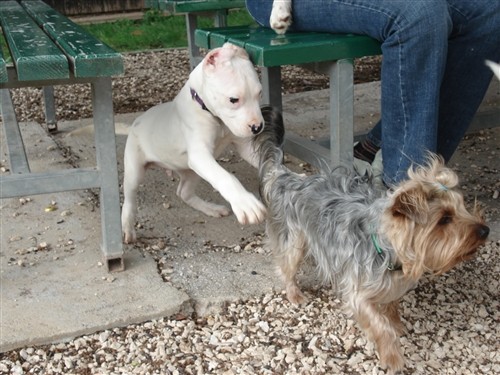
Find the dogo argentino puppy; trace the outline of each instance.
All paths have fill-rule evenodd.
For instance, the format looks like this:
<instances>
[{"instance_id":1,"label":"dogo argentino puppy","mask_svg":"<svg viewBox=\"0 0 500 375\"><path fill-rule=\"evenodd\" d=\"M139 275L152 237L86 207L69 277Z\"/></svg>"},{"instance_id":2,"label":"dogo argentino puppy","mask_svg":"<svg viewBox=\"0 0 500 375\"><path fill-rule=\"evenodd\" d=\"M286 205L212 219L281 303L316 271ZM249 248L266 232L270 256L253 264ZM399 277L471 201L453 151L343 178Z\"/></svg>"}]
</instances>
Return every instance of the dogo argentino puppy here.
<instances>
[{"instance_id":1,"label":"dogo argentino puppy","mask_svg":"<svg viewBox=\"0 0 500 375\"><path fill-rule=\"evenodd\" d=\"M242 186L238 179L221 167L215 159L232 143L243 159L256 167L258 162L253 150L251 139L253 135L260 133L264 125L259 103L262 89L256 71L247 54L242 48L227 43L222 47L211 51L191 73L187 82L172 102L161 104L153 107L137 118L131 127L126 143L124 159L124 202L122 210L122 225L125 243L130 243L136 240L135 224L137 211L136 198L138 188L149 165L156 165L166 169L168 173L175 172L180 179L176 194L190 206L210 216L217 217L227 216L230 212L226 207L205 201L195 194L195 188L202 178L211 184L229 203L239 222L243 224L254 224L264 220L265 209L262 203Z\"/></svg>"}]
</instances>

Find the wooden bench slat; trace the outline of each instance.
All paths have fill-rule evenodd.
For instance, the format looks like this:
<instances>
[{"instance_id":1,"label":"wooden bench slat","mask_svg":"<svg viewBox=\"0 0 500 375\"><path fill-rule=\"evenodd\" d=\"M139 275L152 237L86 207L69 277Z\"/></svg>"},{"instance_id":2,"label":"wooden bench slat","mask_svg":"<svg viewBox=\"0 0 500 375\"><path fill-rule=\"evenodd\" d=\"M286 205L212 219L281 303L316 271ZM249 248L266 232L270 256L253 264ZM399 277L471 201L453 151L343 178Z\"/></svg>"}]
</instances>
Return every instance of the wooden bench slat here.
<instances>
[{"instance_id":1,"label":"wooden bench slat","mask_svg":"<svg viewBox=\"0 0 500 375\"><path fill-rule=\"evenodd\" d=\"M177 1L167 0L146 0L146 7L149 7L168 11L172 13L181 13L204 12L232 9L243 8L245 7L245 0L181 0Z\"/></svg>"},{"instance_id":2,"label":"wooden bench slat","mask_svg":"<svg viewBox=\"0 0 500 375\"><path fill-rule=\"evenodd\" d=\"M75 77L103 77L119 75L124 72L123 59L121 55L108 46L89 34L81 27L53 9L42 1L28 0L30 1L22 1L22 5L26 10L64 52L70 61L71 67Z\"/></svg>"},{"instance_id":3,"label":"wooden bench slat","mask_svg":"<svg viewBox=\"0 0 500 375\"><path fill-rule=\"evenodd\" d=\"M195 35L195 41L198 46L210 49L222 46L227 41L245 48L256 65L267 67L286 65L304 64L381 54L380 44L372 38L360 35L344 34L290 32L284 35L278 35L271 29L261 27L245 26L235 26L223 28L197 29Z\"/></svg>"},{"instance_id":4,"label":"wooden bench slat","mask_svg":"<svg viewBox=\"0 0 500 375\"><path fill-rule=\"evenodd\" d=\"M16 1L2 1L0 4L0 21L11 52L12 58L17 70L17 76L19 80L63 79L69 77L69 67L68 62L65 56L46 34L40 28Z\"/></svg>"}]
</instances>

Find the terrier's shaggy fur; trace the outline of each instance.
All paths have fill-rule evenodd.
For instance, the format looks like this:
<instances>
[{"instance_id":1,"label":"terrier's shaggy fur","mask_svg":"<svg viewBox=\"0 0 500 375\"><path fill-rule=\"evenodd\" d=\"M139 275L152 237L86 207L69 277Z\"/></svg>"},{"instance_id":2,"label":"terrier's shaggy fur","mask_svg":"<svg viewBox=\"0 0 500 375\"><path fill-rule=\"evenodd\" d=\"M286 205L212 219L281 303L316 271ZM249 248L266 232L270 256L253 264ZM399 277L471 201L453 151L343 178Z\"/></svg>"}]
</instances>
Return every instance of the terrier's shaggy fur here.
<instances>
[{"instance_id":1,"label":"terrier's shaggy fur","mask_svg":"<svg viewBox=\"0 0 500 375\"><path fill-rule=\"evenodd\" d=\"M369 338L375 342L382 363L393 373L404 368L404 362L400 347L399 337L403 329L398 312L398 301L426 272L436 275L446 272L462 261L470 259L486 240L489 230L478 212L469 213L465 207L462 194L456 190L459 177L436 156L430 156L427 165L408 170L409 179L393 189L390 193L374 188L367 177L360 177L340 168L308 177L294 173L283 165L283 152L281 146L284 135L283 121L279 113L270 108L262 108L266 125L263 132L254 138L254 145L260 157L261 196L268 209L267 230L268 240L284 279L288 299L294 303L303 303L305 299L294 278L305 255L311 257L316 264L319 275L336 288L347 307Z\"/></svg>"}]
</instances>

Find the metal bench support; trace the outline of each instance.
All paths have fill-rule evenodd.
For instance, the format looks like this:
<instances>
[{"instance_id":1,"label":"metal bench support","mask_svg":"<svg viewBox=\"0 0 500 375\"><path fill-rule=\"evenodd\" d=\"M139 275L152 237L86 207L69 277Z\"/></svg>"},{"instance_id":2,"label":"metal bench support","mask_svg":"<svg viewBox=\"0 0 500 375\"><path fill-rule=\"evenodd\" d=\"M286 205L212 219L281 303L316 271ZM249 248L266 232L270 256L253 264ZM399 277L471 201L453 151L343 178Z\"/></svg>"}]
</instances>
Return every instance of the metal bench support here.
<instances>
[{"instance_id":1,"label":"metal bench support","mask_svg":"<svg viewBox=\"0 0 500 375\"><path fill-rule=\"evenodd\" d=\"M354 106L353 59L344 59L342 60L334 61L327 66L327 73L330 79L330 164L334 166L342 165L350 168L353 164L353 148L354 126Z\"/></svg>"},{"instance_id":2,"label":"metal bench support","mask_svg":"<svg viewBox=\"0 0 500 375\"><path fill-rule=\"evenodd\" d=\"M282 85L281 72L281 66L276 66L274 67L261 67L261 82L263 87L263 91L262 102L265 104L270 104L275 107L282 111L282 96L281 89Z\"/></svg>"},{"instance_id":3,"label":"metal bench support","mask_svg":"<svg viewBox=\"0 0 500 375\"><path fill-rule=\"evenodd\" d=\"M30 170L24 146L15 113L9 89L1 89L1 109L3 122L5 131L5 135L9 156L11 172L13 174L29 173Z\"/></svg>"},{"instance_id":4,"label":"metal bench support","mask_svg":"<svg viewBox=\"0 0 500 375\"><path fill-rule=\"evenodd\" d=\"M112 91L111 78L107 77L97 79L91 83L95 130L95 139L97 167L61 170L35 173L31 172L18 123L15 116L9 90L1 89L1 100L2 118L4 125L6 142L8 146L11 174L0 178L0 198L10 198L25 195L33 195L93 188L100 188L100 207L102 231L102 252L109 271L120 271L124 269L120 216L118 177L112 101Z\"/></svg>"},{"instance_id":5,"label":"metal bench support","mask_svg":"<svg viewBox=\"0 0 500 375\"><path fill-rule=\"evenodd\" d=\"M43 86L43 93L44 105L46 121L47 129L50 133L58 130L56 116L55 111L54 86Z\"/></svg>"},{"instance_id":6,"label":"metal bench support","mask_svg":"<svg viewBox=\"0 0 500 375\"><path fill-rule=\"evenodd\" d=\"M99 78L92 85L92 95L97 167L100 173L101 182L100 191L100 202L102 233L103 238L102 243L102 250L107 262L108 269L111 271L124 270L120 214L117 161L116 154L115 132L112 97L112 88L111 79L109 78Z\"/></svg>"}]
</instances>

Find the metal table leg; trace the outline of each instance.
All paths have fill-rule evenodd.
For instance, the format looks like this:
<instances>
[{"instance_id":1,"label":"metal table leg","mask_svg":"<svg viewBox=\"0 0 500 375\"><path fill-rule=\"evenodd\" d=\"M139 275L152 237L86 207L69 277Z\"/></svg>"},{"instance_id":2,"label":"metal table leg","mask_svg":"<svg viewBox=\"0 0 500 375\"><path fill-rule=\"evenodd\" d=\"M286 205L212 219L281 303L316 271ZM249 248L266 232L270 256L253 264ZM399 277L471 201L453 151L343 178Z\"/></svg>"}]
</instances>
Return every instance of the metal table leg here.
<instances>
[{"instance_id":1,"label":"metal table leg","mask_svg":"<svg viewBox=\"0 0 500 375\"><path fill-rule=\"evenodd\" d=\"M54 86L44 86L43 89L44 106L47 128L49 132L53 132L58 130L56 117L55 112Z\"/></svg>"},{"instance_id":2,"label":"metal table leg","mask_svg":"<svg viewBox=\"0 0 500 375\"><path fill-rule=\"evenodd\" d=\"M342 165L348 168L352 168L353 162L354 117L354 110L353 106L354 98L353 69L353 59L345 59L333 62L329 68L330 88L330 166L337 166Z\"/></svg>"},{"instance_id":3,"label":"metal table leg","mask_svg":"<svg viewBox=\"0 0 500 375\"><path fill-rule=\"evenodd\" d=\"M102 249L105 259L109 271L120 271L124 269L122 237L120 218L120 213L118 175L114 123L112 95L112 86L110 78L100 78L92 84L92 96L95 136L97 167L100 173L101 180L100 193L100 202L102 233Z\"/></svg>"}]
</instances>

